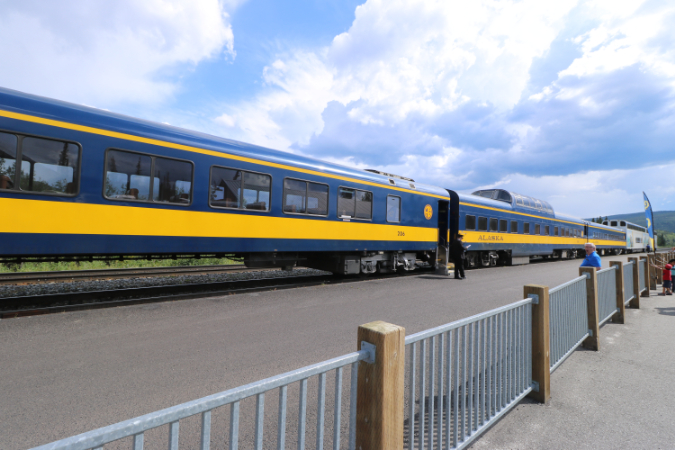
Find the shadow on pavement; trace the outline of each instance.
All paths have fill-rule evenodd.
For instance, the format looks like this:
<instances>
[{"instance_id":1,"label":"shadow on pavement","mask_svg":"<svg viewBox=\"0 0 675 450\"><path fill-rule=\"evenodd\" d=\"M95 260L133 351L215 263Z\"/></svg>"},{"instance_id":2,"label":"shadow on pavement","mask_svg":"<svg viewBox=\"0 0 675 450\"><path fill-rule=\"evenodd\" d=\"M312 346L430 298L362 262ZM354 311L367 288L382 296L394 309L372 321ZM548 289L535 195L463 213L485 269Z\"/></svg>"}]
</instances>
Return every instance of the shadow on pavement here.
<instances>
[{"instance_id":1,"label":"shadow on pavement","mask_svg":"<svg viewBox=\"0 0 675 450\"><path fill-rule=\"evenodd\" d=\"M671 307L669 308L654 308L660 313L658 314L666 315L675 316L675 307Z\"/></svg>"}]
</instances>

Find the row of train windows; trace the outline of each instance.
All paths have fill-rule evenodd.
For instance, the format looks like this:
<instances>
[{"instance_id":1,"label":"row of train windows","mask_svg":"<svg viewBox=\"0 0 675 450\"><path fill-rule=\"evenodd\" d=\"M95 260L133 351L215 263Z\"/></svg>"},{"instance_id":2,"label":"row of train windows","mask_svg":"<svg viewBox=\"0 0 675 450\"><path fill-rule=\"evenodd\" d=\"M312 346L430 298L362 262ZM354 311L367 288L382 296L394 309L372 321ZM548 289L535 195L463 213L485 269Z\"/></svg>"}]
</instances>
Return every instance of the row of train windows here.
<instances>
[{"instance_id":1,"label":"row of train windows","mask_svg":"<svg viewBox=\"0 0 675 450\"><path fill-rule=\"evenodd\" d=\"M510 222L504 219L481 217L476 218L474 215L466 215L465 226L466 230L471 230L508 233L519 233L519 222L512 220ZM572 237L583 237L583 231L578 229L574 229L566 227L552 227L549 225L544 225L537 223L532 224L524 221L523 226L522 234L546 235Z\"/></svg>"},{"instance_id":2,"label":"row of train windows","mask_svg":"<svg viewBox=\"0 0 675 450\"><path fill-rule=\"evenodd\" d=\"M80 147L73 143L0 132L0 189L36 192L47 194L76 195L79 187ZM109 149L106 153L105 168L104 196L109 199L129 201L182 204L187 205L191 203L193 180L193 162L126 151ZM212 165L210 173L209 206L219 208L270 211L271 175ZM328 215L329 186L325 184L287 178L283 182L283 211L287 213L324 216ZM339 187L337 198L337 214L339 218L350 219L372 220L373 192L346 187ZM386 201L386 221L395 223L401 220L401 197L388 195Z\"/></svg>"},{"instance_id":3,"label":"row of train windows","mask_svg":"<svg viewBox=\"0 0 675 450\"><path fill-rule=\"evenodd\" d=\"M593 231L592 233L591 231L591 238L596 239L605 240L609 240L622 241L626 238L622 235L617 235L605 233L602 233Z\"/></svg>"}]
</instances>

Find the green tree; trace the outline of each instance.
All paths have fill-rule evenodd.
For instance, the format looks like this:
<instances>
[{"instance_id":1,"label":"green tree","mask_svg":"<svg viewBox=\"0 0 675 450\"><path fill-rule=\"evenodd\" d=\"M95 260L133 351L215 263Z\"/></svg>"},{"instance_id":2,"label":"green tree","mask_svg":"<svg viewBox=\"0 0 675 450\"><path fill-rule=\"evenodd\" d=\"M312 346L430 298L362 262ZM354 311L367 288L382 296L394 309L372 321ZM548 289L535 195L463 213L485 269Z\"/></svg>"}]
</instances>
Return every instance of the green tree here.
<instances>
[{"instance_id":1,"label":"green tree","mask_svg":"<svg viewBox=\"0 0 675 450\"><path fill-rule=\"evenodd\" d=\"M665 233L661 232L657 234L657 246L661 247L665 247L666 245Z\"/></svg>"}]
</instances>

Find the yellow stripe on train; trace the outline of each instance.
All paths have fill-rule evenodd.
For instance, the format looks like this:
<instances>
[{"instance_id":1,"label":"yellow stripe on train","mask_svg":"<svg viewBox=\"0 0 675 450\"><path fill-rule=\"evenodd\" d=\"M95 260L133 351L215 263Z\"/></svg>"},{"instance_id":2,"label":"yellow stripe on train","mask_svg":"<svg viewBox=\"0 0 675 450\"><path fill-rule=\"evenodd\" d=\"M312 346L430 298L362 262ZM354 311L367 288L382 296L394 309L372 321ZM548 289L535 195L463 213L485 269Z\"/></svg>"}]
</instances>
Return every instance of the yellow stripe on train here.
<instances>
[{"instance_id":1,"label":"yellow stripe on train","mask_svg":"<svg viewBox=\"0 0 675 450\"><path fill-rule=\"evenodd\" d=\"M0 221L0 233L6 233L153 236L283 239L323 240L399 241L404 242L437 242L437 228L429 228L329 220L313 220L304 218L276 217L268 215L197 211L65 202L0 198L0 208L6 220Z\"/></svg>"},{"instance_id":2,"label":"yellow stripe on train","mask_svg":"<svg viewBox=\"0 0 675 450\"><path fill-rule=\"evenodd\" d=\"M582 246L588 241L592 242L597 245L605 245L615 247L626 247L626 242L622 240L621 241L588 239L586 238L538 235L499 233L495 233L472 231L463 231L465 243L480 243L503 244L537 244L560 245L577 245Z\"/></svg>"}]
</instances>

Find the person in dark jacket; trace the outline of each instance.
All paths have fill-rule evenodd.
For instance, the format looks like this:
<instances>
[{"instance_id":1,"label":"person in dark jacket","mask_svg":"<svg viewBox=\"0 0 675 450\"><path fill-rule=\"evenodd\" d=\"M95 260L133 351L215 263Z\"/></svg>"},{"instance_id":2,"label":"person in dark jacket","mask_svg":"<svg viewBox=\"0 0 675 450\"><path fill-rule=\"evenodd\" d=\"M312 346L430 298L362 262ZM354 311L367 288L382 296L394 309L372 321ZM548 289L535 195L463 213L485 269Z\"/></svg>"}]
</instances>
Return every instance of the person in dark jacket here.
<instances>
[{"instance_id":1,"label":"person in dark jacket","mask_svg":"<svg viewBox=\"0 0 675 450\"><path fill-rule=\"evenodd\" d=\"M462 233L458 233L456 238L452 243L450 251L451 255L454 265L454 279L465 279L464 268L464 264L466 249L462 241L463 237Z\"/></svg>"}]
</instances>

